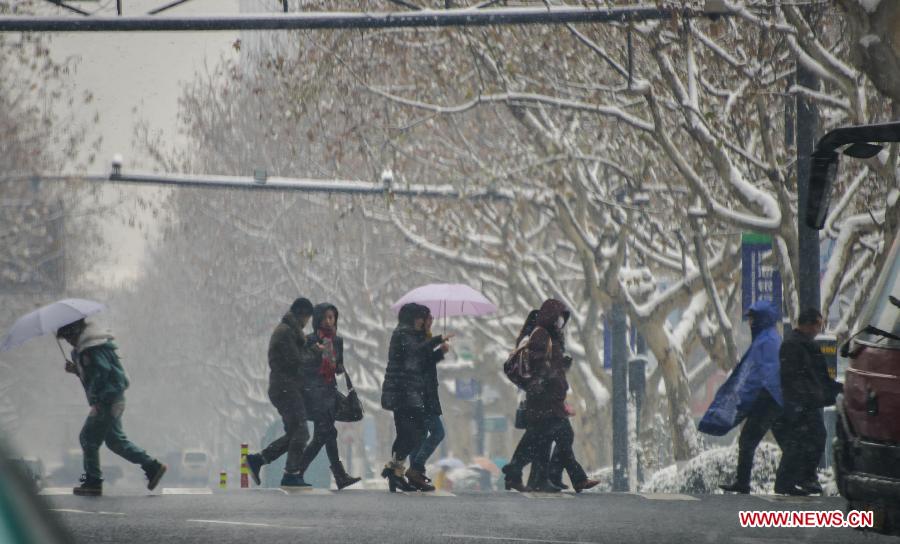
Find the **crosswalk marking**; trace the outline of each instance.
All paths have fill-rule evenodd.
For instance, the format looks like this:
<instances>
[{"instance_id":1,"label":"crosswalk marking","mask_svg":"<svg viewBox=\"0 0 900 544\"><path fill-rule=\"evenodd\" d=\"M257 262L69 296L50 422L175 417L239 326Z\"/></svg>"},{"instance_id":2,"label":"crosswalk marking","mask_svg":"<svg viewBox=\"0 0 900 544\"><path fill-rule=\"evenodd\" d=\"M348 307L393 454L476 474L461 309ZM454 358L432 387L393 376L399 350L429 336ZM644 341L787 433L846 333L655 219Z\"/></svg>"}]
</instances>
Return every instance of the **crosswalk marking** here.
<instances>
[{"instance_id":1,"label":"crosswalk marking","mask_svg":"<svg viewBox=\"0 0 900 544\"><path fill-rule=\"evenodd\" d=\"M162 495L210 495L213 493L211 489L207 488L162 488Z\"/></svg>"},{"instance_id":2,"label":"crosswalk marking","mask_svg":"<svg viewBox=\"0 0 900 544\"><path fill-rule=\"evenodd\" d=\"M288 494L293 495L330 495L332 494L331 490L309 487L283 487L279 488Z\"/></svg>"},{"instance_id":3,"label":"crosswalk marking","mask_svg":"<svg viewBox=\"0 0 900 544\"><path fill-rule=\"evenodd\" d=\"M62 508L58 509L50 509L51 511L65 513L87 514L100 515L123 516L127 515L124 513L115 512L95 511L87 511L75 509L67 509Z\"/></svg>"},{"instance_id":4,"label":"crosswalk marking","mask_svg":"<svg viewBox=\"0 0 900 544\"><path fill-rule=\"evenodd\" d=\"M48 487L40 490L38 494L43 495L54 496L61 495L72 495L73 493L71 487Z\"/></svg>"},{"instance_id":5,"label":"crosswalk marking","mask_svg":"<svg viewBox=\"0 0 900 544\"><path fill-rule=\"evenodd\" d=\"M574 495L570 493L561 493L563 492L555 493L529 492L521 493L521 495L529 498L538 499L574 499Z\"/></svg>"},{"instance_id":6,"label":"crosswalk marking","mask_svg":"<svg viewBox=\"0 0 900 544\"><path fill-rule=\"evenodd\" d=\"M755 497L769 502L778 503L799 503L816 504L822 502L821 497L811 496L797 496L775 495L752 495Z\"/></svg>"},{"instance_id":7,"label":"crosswalk marking","mask_svg":"<svg viewBox=\"0 0 900 544\"><path fill-rule=\"evenodd\" d=\"M686 501L699 501L700 499L689 495L673 493L635 493L637 495L650 500Z\"/></svg>"}]
</instances>

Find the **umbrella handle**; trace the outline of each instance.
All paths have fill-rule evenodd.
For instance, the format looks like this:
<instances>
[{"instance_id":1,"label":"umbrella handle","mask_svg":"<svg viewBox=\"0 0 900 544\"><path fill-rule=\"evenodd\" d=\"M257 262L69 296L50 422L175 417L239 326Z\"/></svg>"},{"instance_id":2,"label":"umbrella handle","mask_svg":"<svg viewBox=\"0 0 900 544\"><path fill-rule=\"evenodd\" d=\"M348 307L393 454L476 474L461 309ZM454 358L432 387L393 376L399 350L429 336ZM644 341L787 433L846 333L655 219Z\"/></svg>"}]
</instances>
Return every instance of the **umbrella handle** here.
<instances>
[{"instance_id":1,"label":"umbrella handle","mask_svg":"<svg viewBox=\"0 0 900 544\"><path fill-rule=\"evenodd\" d=\"M58 337L56 340L59 348L63 357L65 362L67 363L71 362L67 357L63 348L60 342Z\"/></svg>"}]
</instances>

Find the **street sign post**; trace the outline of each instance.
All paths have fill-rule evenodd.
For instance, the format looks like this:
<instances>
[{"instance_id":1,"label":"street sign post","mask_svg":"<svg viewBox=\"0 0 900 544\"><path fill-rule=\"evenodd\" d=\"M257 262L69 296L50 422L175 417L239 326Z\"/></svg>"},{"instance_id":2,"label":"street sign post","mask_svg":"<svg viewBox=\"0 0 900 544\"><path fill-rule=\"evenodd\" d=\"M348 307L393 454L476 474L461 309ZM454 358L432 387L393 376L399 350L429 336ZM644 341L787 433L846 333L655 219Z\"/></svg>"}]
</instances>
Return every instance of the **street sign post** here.
<instances>
[{"instance_id":1,"label":"street sign post","mask_svg":"<svg viewBox=\"0 0 900 544\"><path fill-rule=\"evenodd\" d=\"M743 233L742 238L742 315L745 315L750 306L755 302L762 299L771 300L780 310L782 302L782 283L780 273L774 265L769 260L772 250L772 239L770 235L754 233Z\"/></svg>"}]
</instances>

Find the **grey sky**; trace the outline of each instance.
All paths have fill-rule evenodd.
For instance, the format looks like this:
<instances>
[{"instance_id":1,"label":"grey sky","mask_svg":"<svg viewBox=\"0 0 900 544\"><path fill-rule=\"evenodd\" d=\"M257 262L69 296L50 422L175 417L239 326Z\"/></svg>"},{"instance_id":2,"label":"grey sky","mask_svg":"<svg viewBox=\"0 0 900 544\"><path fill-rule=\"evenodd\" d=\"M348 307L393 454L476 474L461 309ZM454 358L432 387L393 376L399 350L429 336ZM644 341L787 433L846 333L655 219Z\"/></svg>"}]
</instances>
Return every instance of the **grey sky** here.
<instances>
[{"instance_id":1,"label":"grey sky","mask_svg":"<svg viewBox=\"0 0 900 544\"><path fill-rule=\"evenodd\" d=\"M84 109L85 121L97 110L101 118L93 133L103 138L97 161L91 168L91 172L107 172L112 155L119 153L123 156L125 169L149 169L153 164L135 148L133 137L136 124L145 119L153 131L159 130L174 147L181 141L177 131L178 100L183 84L206 65L213 67L221 56L233 53L231 46L238 36L238 32L92 33L59 33L52 39L51 48L54 57L76 56L79 60L77 72L71 77L78 95L90 90L95 96L94 109ZM105 280L117 283L137 277L146 244L143 233L135 229L125 229L117 219L108 225L106 230L114 261ZM169 12L173 14L200 13L233 13L238 11L239 0L193 0ZM123 0L125 14L139 14L165 4L167 0ZM83 2L79 6L89 10L105 5L116 6L111 2L91 3ZM153 195L153 190L130 188L131 194Z\"/></svg>"}]
</instances>

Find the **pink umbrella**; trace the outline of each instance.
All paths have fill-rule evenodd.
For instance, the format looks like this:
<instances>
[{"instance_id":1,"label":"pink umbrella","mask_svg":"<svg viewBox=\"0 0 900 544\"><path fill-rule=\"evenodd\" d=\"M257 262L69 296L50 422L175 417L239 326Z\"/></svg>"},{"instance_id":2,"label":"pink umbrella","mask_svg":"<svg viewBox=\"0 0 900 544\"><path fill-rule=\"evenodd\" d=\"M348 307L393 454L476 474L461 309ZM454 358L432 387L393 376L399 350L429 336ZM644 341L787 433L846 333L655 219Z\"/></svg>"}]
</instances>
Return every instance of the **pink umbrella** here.
<instances>
[{"instance_id":1,"label":"pink umbrella","mask_svg":"<svg viewBox=\"0 0 900 544\"><path fill-rule=\"evenodd\" d=\"M406 294L390 307L397 313L404 304L414 302L428 307L435 318L458 316L479 316L493 313L497 311L497 306L490 301L482 294L469 286L461 284L430 284L414 289Z\"/></svg>"}]
</instances>

